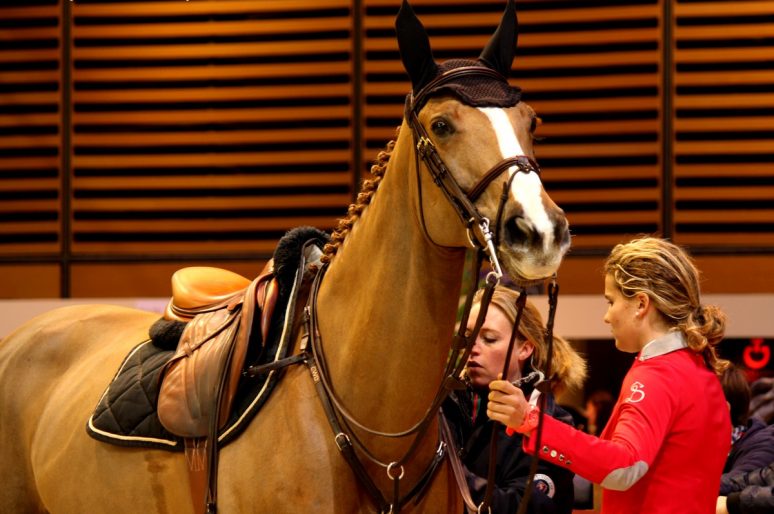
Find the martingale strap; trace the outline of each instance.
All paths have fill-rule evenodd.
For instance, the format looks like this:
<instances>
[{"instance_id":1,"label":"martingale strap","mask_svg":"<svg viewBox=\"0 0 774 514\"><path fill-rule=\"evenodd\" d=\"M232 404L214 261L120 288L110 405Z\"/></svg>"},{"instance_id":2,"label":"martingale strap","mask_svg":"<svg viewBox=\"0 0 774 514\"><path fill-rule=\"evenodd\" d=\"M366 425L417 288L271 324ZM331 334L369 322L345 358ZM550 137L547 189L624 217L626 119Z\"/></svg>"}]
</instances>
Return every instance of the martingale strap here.
<instances>
[{"instance_id":1,"label":"martingale strap","mask_svg":"<svg viewBox=\"0 0 774 514\"><path fill-rule=\"evenodd\" d=\"M558 302L558 298L559 286L554 279L548 286L549 308L549 312L546 327L547 351L545 373L544 373L549 382L542 385L547 386L553 379L552 371L553 343L553 331L555 315ZM534 478L537 472L539 457L536 452L532 457L529 475L525 488L525 492L518 510L516 514L526 514L529 501L532 493ZM536 448L540 448L546 407L547 394L542 394L539 399L540 400L538 422L535 436L536 442Z\"/></svg>"}]
</instances>

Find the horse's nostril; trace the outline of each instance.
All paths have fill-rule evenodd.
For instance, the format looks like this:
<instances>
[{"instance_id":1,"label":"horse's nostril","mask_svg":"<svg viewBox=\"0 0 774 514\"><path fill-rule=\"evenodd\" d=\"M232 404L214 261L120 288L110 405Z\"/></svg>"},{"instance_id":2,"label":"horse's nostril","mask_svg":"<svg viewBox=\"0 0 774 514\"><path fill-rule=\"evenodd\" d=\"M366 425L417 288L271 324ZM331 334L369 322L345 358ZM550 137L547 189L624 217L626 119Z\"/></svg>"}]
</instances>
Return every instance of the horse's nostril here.
<instances>
[{"instance_id":1,"label":"horse's nostril","mask_svg":"<svg viewBox=\"0 0 774 514\"><path fill-rule=\"evenodd\" d=\"M531 246L540 241L540 235L535 229L533 225L523 217L519 216L515 216L507 221L505 225L505 233L507 242L512 245L517 244L521 244L525 246Z\"/></svg>"},{"instance_id":2,"label":"horse's nostril","mask_svg":"<svg viewBox=\"0 0 774 514\"><path fill-rule=\"evenodd\" d=\"M570 244L570 237L569 224L565 217L561 217L555 225L555 230L554 239L559 246L566 246Z\"/></svg>"}]
</instances>

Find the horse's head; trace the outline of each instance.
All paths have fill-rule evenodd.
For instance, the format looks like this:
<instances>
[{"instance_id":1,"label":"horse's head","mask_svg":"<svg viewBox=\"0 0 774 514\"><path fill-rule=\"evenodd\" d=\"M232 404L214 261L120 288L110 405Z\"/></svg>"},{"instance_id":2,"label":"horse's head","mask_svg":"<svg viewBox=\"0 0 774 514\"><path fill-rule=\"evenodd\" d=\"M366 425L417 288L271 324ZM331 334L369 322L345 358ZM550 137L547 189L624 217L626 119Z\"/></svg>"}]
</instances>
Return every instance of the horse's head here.
<instances>
[{"instance_id":1,"label":"horse's head","mask_svg":"<svg viewBox=\"0 0 774 514\"><path fill-rule=\"evenodd\" d=\"M520 101L521 91L507 83L517 39L517 24L513 0L509 0L500 25L477 61L451 60L438 65L433 58L426 32L408 3L404 0L396 22L401 57L412 82L412 94L407 102L406 118L413 131L418 150L431 174L426 174L422 181L440 183L442 188L422 187L421 214L429 237L438 244L449 246L461 244L465 239L464 224L449 223L449 209L428 209L428 205L439 204L441 195L450 197L449 205L456 208L466 224L473 218L477 226L481 217L489 221L498 257L506 271L515 279L534 279L547 277L555 272L570 244L569 228L564 213L544 191L534 159L533 136L538 120L532 108ZM476 225L473 231L484 244L482 233Z\"/></svg>"}]
</instances>

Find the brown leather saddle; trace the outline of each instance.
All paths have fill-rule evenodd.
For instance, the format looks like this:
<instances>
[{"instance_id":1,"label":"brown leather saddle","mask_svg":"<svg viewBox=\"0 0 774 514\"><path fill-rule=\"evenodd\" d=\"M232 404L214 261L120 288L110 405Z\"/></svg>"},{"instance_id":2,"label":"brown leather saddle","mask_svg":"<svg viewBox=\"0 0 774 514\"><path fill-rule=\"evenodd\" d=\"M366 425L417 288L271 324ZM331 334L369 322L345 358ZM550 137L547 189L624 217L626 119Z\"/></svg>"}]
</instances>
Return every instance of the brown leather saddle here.
<instances>
[{"instance_id":1,"label":"brown leather saddle","mask_svg":"<svg viewBox=\"0 0 774 514\"><path fill-rule=\"evenodd\" d=\"M216 430L222 428L227 421L251 341L253 345L266 341L279 291L271 259L252 282L238 274L224 269L205 267L191 267L178 270L172 277L172 295L164 314L165 319L187 322L176 351L162 372L157 410L160 422L171 433L184 437L207 437L213 417L217 417ZM255 325L260 332L260 342L253 336L253 329Z\"/></svg>"}]
</instances>

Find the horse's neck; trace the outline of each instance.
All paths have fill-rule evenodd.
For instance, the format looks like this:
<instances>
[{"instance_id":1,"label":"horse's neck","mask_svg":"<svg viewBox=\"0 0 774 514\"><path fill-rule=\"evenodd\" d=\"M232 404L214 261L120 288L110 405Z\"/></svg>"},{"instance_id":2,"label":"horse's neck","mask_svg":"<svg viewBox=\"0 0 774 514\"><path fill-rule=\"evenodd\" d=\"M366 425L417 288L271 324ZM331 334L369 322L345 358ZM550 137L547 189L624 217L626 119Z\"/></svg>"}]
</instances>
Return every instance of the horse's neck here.
<instances>
[{"instance_id":1,"label":"horse's neck","mask_svg":"<svg viewBox=\"0 0 774 514\"><path fill-rule=\"evenodd\" d=\"M416 181L413 157L409 158L399 150L399 140L381 186L336 255L323 281L318 302L322 342L336 391L354 414L376 428L384 430L407 429L407 423L417 421L428 407L439 385L450 346L458 303L465 251L439 247L428 241L417 215ZM455 217L449 223L459 223Z\"/></svg>"}]
</instances>

